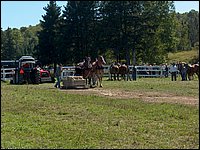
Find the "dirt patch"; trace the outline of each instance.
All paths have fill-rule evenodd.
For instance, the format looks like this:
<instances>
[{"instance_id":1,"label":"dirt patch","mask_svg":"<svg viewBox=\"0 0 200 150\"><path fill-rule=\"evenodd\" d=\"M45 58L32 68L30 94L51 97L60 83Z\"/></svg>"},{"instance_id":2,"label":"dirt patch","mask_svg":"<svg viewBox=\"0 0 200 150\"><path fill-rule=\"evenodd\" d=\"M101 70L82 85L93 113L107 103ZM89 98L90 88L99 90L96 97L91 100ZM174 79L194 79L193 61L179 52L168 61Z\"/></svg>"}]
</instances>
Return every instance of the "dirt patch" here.
<instances>
[{"instance_id":1,"label":"dirt patch","mask_svg":"<svg viewBox=\"0 0 200 150\"><path fill-rule=\"evenodd\" d=\"M67 89L63 90L64 92L77 94L86 95L94 95L103 96L116 99L139 99L148 102L156 102L160 103L164 102L171 103L175 103L191 105L198 106L199 104L199 98L192 97L186 96L180 96L169 94L162 93L156 92L144 92L132 91L134 92L123 91L111 89L95 88L92 88L88 89Z\"/></svg>"}]
</instances>

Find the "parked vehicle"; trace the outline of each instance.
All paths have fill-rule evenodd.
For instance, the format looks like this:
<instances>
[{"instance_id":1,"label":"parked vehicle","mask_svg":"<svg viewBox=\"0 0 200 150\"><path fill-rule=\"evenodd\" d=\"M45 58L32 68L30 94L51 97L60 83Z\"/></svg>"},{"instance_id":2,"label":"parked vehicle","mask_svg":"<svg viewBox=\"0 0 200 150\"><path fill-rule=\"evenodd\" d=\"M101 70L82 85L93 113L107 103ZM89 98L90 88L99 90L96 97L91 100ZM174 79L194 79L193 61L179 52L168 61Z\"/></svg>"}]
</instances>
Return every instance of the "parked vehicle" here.
<instances>
[{"instance_id":1,"label":"parked vehicle","mask_svg":"<svg viewBox=\"0 0 200 150\"><path fill-rule=\"evenodd\" d=\"M13 73L13 78L11 79L11 83L14 84L21 84L28 83L37 84L45 82L54 82L55 80L54 81L50 75L50 72L46 70L39 68L39 66L37 66L36 61L32 56L22 56L19 60L19 66L16 67Z\"/></svg>"}]
</instances>

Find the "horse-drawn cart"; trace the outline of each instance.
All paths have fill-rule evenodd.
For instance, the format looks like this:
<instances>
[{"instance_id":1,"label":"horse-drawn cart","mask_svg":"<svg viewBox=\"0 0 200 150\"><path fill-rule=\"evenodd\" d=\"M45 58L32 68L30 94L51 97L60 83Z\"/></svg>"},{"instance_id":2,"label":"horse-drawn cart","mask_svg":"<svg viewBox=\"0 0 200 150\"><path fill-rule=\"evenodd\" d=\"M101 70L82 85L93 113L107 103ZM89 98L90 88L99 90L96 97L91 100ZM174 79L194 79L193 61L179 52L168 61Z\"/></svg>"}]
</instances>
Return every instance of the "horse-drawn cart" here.
<instances>
[{"instance_id":1,"label":"horse-drawn cart","mask_svg":"<svg viewBox=\"0 0 200 150\"><path fill-rule=\"evenodd\" d=\"M62 88L64 89L75 88L88 88L87 84L86 86L86 80L82 77L84 76L67 76L62 79L63 84Z\"/></svg>"}]
</instances>

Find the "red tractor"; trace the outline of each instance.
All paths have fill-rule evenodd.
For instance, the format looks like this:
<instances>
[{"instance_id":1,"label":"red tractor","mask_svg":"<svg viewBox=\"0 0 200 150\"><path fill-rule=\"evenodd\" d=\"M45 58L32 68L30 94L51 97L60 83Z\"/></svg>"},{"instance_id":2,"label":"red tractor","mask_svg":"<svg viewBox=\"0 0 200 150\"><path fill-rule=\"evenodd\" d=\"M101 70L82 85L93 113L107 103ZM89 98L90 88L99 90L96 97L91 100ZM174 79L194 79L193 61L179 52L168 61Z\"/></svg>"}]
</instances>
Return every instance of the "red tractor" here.
<instances>
[{"instance_id":1,"label":"red tractor","mask_svg":"<svg viewBox=\"0 0 200 150\"><path fill-rule=\"evenodd\" d=\"M37 84L45 82L55 82L54 78L50 76L50 75L49 71L45 70L39 68L39 66L36 66L36 61L33 57L29 56L22 56L19 60L19 64L17 68L14 70L13 79L12 81L11 79L11 83L15 84L19 84L28 83Z\"/></svg>"}]
</instances>

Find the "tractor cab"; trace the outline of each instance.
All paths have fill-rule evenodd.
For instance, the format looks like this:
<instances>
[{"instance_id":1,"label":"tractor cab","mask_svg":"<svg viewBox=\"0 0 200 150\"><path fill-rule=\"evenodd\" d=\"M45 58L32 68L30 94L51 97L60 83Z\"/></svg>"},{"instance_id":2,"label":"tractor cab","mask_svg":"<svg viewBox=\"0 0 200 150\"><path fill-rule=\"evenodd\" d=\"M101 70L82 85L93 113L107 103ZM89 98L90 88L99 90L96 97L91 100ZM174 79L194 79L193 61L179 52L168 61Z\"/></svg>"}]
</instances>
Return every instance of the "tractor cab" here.
<instances>
[{"instance_id":1,"label":"tractor cab","mask_svg":"<svg viewBox=\"0 0 200 150\"><path fill-rule=\"evenodd\" d=\"M28 68L33 68L36 62L36 60L31 56L22 56L19 60L19 66L24 66Z\"/></svg>"}]
</instances>

